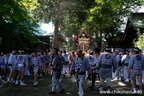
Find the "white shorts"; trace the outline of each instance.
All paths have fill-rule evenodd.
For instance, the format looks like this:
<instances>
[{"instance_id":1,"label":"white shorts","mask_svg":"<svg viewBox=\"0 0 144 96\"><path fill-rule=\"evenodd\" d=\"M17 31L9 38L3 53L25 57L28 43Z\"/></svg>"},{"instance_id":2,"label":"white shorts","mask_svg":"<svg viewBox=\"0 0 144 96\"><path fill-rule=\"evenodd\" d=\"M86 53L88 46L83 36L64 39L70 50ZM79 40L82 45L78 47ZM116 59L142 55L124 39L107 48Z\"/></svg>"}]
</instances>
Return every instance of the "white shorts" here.
<instances>
[{"instance_id":1,"label":"white shorts","mask_svg":"<svg viewBox=\"0 0 144 96\"><path fill-rule=\"evenodd\" d=\"M38 66L34 66L33 68L33 72L38 72L39 67Z\"/></svg>"}]
</instances>

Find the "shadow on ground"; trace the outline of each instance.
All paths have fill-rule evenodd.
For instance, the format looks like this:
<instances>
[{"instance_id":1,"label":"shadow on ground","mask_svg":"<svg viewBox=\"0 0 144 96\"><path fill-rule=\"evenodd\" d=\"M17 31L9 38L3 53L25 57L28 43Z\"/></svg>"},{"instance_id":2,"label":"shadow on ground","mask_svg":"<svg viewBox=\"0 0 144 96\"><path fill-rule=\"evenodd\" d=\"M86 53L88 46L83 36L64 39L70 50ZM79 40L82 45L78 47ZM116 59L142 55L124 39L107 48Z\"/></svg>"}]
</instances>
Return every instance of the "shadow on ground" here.
<instances>
[{"instance_id":1,"label":"shadow on ground","mask_svg":"<svg viewBox=\"0 0 144 96\"><path fill-rule=\"evenodd\" d=\"M50 95L47 93L51 92L51 77L46 75L44 76L37 81L39 81L39 85L38 87L34 87L33 84L33 76L25 76L25 80L24 78L26 84L28 85L26 86L19 86L18 84L18 86L8 83L4 80L2 80L2 81L4 85L4 87L2 88L0 88L0 96L53 96L53 95ZM74 77L70 77L66 76L68 77L64 78L63 82L62 82L64 87L66 91L62 94L60 94L58 93L58 89L56 90L57 94L54 95L55 96L78 96L77 92L78 94L76 83ZM101 96L105 95L105 96L109 95L110 96L114 95L119 96L123 94L121 94L100 94L98 90L99 84L98 86L99 82L98 79L95 84L95 88L96 89L92 90L88 88L91 84L91 81L86 80L85 82L85 86L84 90L85 96ZM131 91L131 87L130 83L121 82L117 81L112 81L112 90L127 91ZM131 96L131 94L124 94L125 95ZM143 94L139 96L144 96L144 94ZM106 87L103 88L106 90ZM136 96L138 96L137 94ZM143 88L144 90L144 87Z\"/></svg>"}]
</instances>

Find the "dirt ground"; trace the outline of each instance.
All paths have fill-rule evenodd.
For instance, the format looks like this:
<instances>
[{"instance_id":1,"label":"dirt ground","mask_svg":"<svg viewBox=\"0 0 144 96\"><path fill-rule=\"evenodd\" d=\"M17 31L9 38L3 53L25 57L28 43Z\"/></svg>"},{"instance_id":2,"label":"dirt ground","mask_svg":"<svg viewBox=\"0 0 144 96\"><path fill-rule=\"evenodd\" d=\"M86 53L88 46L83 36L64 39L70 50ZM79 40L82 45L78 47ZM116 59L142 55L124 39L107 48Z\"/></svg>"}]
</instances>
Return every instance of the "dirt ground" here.
<instances>
[{"instance_id":1,"label":"dirt ground","mask_svg":"<svg viewBox=\"0 0 144 96\"><path fill-rule=\"evenodd\" d=\"M17 85L17 86L6 82L5 80L2 80L3 84L3 88L0 88L0 96L54 96L47 93L51 92L51 77L47 75L43 75L43 77L38 79L39 83L39 85L38 87L34 87L33 84L33 76L25 76L24 81L27 85L28 86L21 86ZM59 94L57 88L57 94L54 95L55 96L78 96L78 94L76 93L78 93L76 84L75 80L73 76L71 77L72 76L68 76L65 78L64 79L62 83L65 89L65 92L63 94ZM99 85L98 81L99 83L98 79L95 84L95 88L96 89L92 90L88 88L91 84L91 81L89 80L85 80L85 86L84 90L85 96L101 96L106 95L104 96L111 95L109 96L113 95L113 94L100 94L98 90ZM112 81L112 90L129 91L131 91L131 87L130 83L126 83L122 81L121 82L117 81ZM114 94L114 95L119 96L123 94ZM144 96L144 94L140 95L137 96ZM131 96L131 94L130 94L127 96ZM106 90L106 86L104 89ZM128 95L126 94L125 94L124 95ZM143 88L144 90L144 87Z\"/></svg>"}]
</instances>

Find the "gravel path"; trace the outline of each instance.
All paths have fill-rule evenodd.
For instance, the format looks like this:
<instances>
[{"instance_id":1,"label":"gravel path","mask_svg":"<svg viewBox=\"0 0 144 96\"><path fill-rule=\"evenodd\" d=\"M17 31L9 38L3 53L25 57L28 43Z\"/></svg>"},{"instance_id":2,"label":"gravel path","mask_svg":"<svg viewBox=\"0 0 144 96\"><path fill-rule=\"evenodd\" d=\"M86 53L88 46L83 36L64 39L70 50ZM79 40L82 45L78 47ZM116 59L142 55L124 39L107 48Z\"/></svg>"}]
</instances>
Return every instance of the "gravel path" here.
<instances>
[{"instance_id":1,"label":"gravel path","mask_svg":"<svg viewBox=\"0 0 144 96\"><path fill-rule=\"evenodd\" d=\"M4 84L3 88L0 88L0 96L54 96L47 93L51 92L51 77L47 75L46 75L44 76L43 77L38 79L39 83L39 85L38 87L34 87L33 84L33 76L25 76L24 80L27 85L28 86L19 86L18 84L18 86L8 83L4 80L2 80L3 84ZM65 92L62 94L58 94L58 93L58 89L57 92L56 90L57 94L53 95L55 96L78 96L77 92L78 94L76 83L74 77L68 76L65 78L64 78L63 82L62 82L65 89ZM96 89L92 90L88 88L91 84L91 81L89 80L85 80L85 86L84 90L85 96L101 96L106 95L104 96L111 95L109 96L113 95L113 94L100 94L98 90L99 84L98 86L99 82L98 79L95 84L95 88ZM131 91L131 87L130 83L126 83L122 81L121 82L117 81L112 81L112 90L127 91ZM119 96L123 94L121 94L114 94L114 95ZM132 95L130 94L124 94L130 96ZM144 94L143 94L139 96L144 96ZM106 90L106 86L104 89ZM144 90L144 87L143 88Z\"/></svg>"}]
</instances>

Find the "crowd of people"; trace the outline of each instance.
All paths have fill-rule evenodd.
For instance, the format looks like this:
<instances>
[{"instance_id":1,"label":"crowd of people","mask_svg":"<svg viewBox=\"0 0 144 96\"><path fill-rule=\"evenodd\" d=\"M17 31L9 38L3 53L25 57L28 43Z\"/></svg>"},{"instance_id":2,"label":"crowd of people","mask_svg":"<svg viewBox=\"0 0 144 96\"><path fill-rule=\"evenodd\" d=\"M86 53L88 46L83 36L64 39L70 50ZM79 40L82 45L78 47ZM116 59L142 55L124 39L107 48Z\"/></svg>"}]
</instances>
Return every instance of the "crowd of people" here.
<instances>
[{"instance_id":1,"label":"crowd of people","mask_svg":"<svg viewBox=\"0 0 144 96\"><path fill-rule=\"evenodd\" d=\"M98 85L95 85L96 78L98 80L99 80L99 91L103 91L104 83L105 79L106 81L107 91L110 92L112 84L111 80L117 80L131 83L134 95L136 92L136 85L139 85L139 90L142 94L142 86L144 82L144 57L141 53L141 50L138 48L134 48L133 53L128 51L129 50L120 51L122 50L116 50L115 52L111 52L111 48L106 48L105 52L104 53L100 53L100 49L96 48L92 51L89 52L89 54L82 52L82 50L78 49L77 52L67 53L64 49L64 51L53 48L55 49L50 49L50 51L35 52L29 53L31 54L26 53L22 50L17 51L20 53L16 54L16 49L11 52L6 52L8 53L1 52L0 59L0 79L3 79L4 79L8 82L16 85L25 86L28 84L25 84L24 79L25 75L32 75L33 73L34 79L34 86L38 86L38 81L37 77L43 77L42 74L49 74L52 78L52 89L50 93L48 94L55 94L56 90L56 86L58 86L59 92L59 93L63 93L65 90L63 87L62 82L66 75L67 76L75 76L77 87L78 85L78 92L79 96L84 96L84 86L85 78L92 80L92 85L88 87L91 89L95 89L93 88ZM2 83L1 80L0 81L0 87L2 87Z\"/></svg>"}]
</instances>

